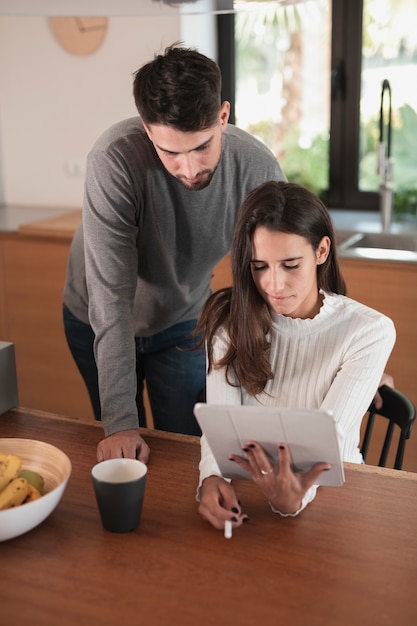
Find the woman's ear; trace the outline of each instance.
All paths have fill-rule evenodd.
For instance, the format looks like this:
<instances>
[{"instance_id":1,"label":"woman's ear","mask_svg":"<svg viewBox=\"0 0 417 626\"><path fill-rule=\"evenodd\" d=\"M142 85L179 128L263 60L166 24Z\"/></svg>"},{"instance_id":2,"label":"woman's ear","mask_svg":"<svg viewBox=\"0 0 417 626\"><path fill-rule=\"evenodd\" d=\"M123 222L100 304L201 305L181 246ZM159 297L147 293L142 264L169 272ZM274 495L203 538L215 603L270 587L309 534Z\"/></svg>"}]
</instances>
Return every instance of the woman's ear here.
<instances>
[{"instance_id":1,"label":"woman's ear","mask_svg":"<svg viewBox=\"0 0 417 626\"><path fill-rule=\"evenodd\" d=\"M330 252L331 244L330 238L328 236L324 236L320 242L317 248L316 253L317 265L324 264L327 259Z\"/></svg>"}]
</instances>

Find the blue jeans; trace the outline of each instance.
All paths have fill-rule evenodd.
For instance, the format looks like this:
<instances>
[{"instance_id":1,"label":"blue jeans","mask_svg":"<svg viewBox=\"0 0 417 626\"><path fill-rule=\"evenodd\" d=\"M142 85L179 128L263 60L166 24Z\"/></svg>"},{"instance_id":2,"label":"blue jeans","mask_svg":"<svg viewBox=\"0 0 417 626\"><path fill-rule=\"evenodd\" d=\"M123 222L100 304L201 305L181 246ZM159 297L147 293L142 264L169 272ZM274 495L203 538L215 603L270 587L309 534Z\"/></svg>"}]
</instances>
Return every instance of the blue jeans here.
<instances>
[{"instance_id":1,"label":"blue jeans","mask_svg":"<svg viewBox=\"0 0 417 626\"><path fill-rule=\"evenodd\" d=\"M138 408L139 424L143 427L147 426L143 398L143 391L145 379L155 429L194 435L200 435L201 431L193 413L193 408L196 401L205 401L205 353L203 349L188 351L181 351L195 346L196 340L190 340L189 335L195 328L196 319L175 325L168 329L149 337L135 337L137 386L136 403ZM101 410L98 383L98 374L93 350L94 333L90 325L83 323L64 306L63 314L65 333L71 353L87 387L95 418L101 421Z\"/></svg>"}]
</instances>

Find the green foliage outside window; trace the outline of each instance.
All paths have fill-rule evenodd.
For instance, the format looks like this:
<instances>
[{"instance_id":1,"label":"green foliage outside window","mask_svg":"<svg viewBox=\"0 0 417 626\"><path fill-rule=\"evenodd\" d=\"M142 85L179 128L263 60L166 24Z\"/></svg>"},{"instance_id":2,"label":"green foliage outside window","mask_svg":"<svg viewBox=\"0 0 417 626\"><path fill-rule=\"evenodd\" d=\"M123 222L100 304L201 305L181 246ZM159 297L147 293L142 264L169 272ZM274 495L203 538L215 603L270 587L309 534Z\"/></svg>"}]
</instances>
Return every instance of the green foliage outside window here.
<instances>
[{"instance_id":1,"label":"green foliage outside window","mask_svg":"<svg viewBox=\"0 0 417 626\"><path fill-rule=\"evenodd\" d=\"M315 136L309 148L301 148L300 143L300 133L298 127L293 127L287 131L279 147L279 154L276 155L288 180L305 186L324 199L328 183L328 156L329 140L328 136ZM247 129L249 133L255 136L266 144L270 143L271 136L279 126L268 120L250 125Z\"/></svg>"}]
</instances>

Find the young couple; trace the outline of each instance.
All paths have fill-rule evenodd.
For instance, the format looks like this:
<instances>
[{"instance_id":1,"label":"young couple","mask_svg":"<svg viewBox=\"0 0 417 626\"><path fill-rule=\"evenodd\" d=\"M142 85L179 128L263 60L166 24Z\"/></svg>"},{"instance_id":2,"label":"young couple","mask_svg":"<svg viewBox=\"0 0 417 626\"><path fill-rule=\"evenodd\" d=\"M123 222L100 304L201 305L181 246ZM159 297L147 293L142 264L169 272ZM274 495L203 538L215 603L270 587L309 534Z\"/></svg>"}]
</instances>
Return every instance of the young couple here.
<instances>
[{"instance_id":1,"label":"young couple","mask_svg":"<svg viewBox=\"0 0 417 626\"><path fill-rule=\"evenodd\" d=\"M146 425L142 395L145 380L155 428L191 434L201 433L192 411L206 384L205 343L208 349L207 402L276 405L285 407L330 408L336 414L343 460L361 462L358 447L360 421L376 391L394 341L394 326L386 317L344 297L345 286L338 267L333 229L326 209L314 195L299 186L288 184L275 156L254 137L228 123L230 104L221 100L221 76L218 64L195 50L173 45L135 72L133 92L139 116L115 124L99 138L88 156L82 223L72 242L64 294L64 325L69 346L87 387L96 419L102 420L105 436L97 447L97 460L123 456L148 461L150 451L138 427ZM256 442L248 442L245 460L234 459L245 466L274 509L283 514L297 514L314 495L317 476L327 468L325 462L301 477L291 471L288 449L280 450L280 463L274 467ZM246 517L236 499L232 486L221 478L203 436L201 469L200 512L218 528L232 516L238 526ZM210 283L214 267L232 248L233 288L210 296ZM203 336L198 350L188 350Z\"/></svg>"}]
</instances>

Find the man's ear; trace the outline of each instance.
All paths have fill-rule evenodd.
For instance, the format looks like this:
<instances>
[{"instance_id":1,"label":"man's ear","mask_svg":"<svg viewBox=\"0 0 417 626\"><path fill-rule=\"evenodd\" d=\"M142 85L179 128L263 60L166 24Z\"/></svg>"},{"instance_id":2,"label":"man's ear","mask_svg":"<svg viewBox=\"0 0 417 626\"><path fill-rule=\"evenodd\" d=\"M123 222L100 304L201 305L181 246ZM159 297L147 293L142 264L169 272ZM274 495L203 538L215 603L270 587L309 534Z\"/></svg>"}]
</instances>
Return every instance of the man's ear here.
<instances>
[{"instance_id":1,"label":"man's ear","mask_svg":"<svg viewBox=\"0 0 417 626\"><path fill-rule=\"evenodd\" d=\"M219 118L222 130L226 128L230 115L230 104L228 101L224 101L221 106L220 109L219 114Z\"/></svg>"}]
</instances>

